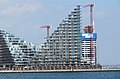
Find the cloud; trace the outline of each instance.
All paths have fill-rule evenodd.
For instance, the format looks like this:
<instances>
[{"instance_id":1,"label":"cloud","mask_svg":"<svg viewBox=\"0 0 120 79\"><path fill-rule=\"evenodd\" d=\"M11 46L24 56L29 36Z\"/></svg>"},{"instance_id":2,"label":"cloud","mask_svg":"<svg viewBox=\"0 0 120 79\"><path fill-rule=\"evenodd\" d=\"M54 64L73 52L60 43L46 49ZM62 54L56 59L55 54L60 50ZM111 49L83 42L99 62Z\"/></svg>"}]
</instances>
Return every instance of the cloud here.
<instances>
[{"instance_id":1,"label":"cloud","mask_svg":"<svg viewBox=\"0 0 120 79\"><path fill-rule=\"evenodd\" d=\"M6 3L11 0L0 0L0 3Z\"/></svg>"},{"instance_id":2,"label":"cloud","mask_svg":"<svg viewBox=\"0 0 120 79\"><path fill-rule=\"evenodd\" d=\"M24 2L20 3L16 3L15 5L5 7L5 8L0 10L0 15L19 15L27 13L33 13L40 10L41 8L41 7L40 3L34 2L30 2L22 3ZM1 1L2 1L3 0L1 0Z\"/></svg>"}]
</instances>

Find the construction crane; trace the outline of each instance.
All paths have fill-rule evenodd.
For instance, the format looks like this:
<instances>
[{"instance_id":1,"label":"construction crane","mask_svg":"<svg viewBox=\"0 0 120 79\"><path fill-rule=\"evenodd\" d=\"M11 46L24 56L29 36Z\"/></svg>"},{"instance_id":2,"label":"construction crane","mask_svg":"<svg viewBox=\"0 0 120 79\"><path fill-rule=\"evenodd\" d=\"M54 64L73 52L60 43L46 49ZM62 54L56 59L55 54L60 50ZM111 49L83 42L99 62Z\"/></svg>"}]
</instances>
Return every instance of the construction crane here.
<instances>
[{"instance_id":1,"label":"construction crane","mask_svg":"<svg viewBox=\"0 0 120 79\"><path fill-rule=\"evenodd\" d=\"M49 32L50 26L48 25L44 26L40 26L40 28L46 28L47 30L47 37L46 35L47 39L49 36Z\"/></svg>"},{"instance_id":2,"label":"construction crane","mask_svg":"<svg viewBox=\"0 0 120 79\"><path fill-rule=\"evenodd\" d=\"M94 50L93 37L94 26L93 21L93 6L95 6L95 4L89 4L84 6L83 7L83 8L88 7L90 7L90 25L86 26L85 27L84 29L85 33L90 33L90 51L91 61L90 62L92 66L94 63L94 61L93 63L95 54Z\"/></svg>"},{"instance_id":3,"label":"construction crane","mask_svg":"<svg viewBox=\"0 0 120 79\"><path fill-rule=\"evenodd\" d=\"M84 7L90 7L90 25L93 26L94 25L93 22L93 6L95 6L95 4L89 4L82 7L86 8Z\"/></svg>"}]
</instances>

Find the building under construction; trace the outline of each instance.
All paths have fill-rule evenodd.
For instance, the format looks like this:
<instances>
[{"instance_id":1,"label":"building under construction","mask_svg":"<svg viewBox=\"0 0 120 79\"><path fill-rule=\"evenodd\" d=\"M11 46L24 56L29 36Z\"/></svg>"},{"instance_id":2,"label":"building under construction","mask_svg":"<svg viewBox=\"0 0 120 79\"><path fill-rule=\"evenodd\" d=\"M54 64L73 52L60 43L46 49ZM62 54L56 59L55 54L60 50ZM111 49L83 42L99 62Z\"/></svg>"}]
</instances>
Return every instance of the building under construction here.
<instances>
[{"instance_id":1,"label":"building under construction","mask_svg":"<svg viewBox=\"0 0 120 79\"><path fill-rule=\"evenodd\" d=\"M86 65L95 66L96 64L96 59L97 61L96 56L96 47L97 33L94 33L94 28L95 30L93 22L93 8L94 4L90 4L82 7L89 7L90 9L90 13L89 11L90 15L90 25L84 27L84 34L83 32L81 36L82 42L82 46L81 61L81 65Z\"/></svg>"},{"instance_id":2,"label":"building under construction","mask_svg":"<svg viewBox=\"0 0 120 79\"><path fill-rule=\"evenodd\" d=\"M25 41L15 37L9 33L4 32L6 31L0 30L0 66L1 70L3 68L5 69L6 67L11 68L25 68L25 67L29 68L29 67L33 68L35 67L41 70L48 69L76 69L81 67L82 66L95 66L96 64L96 38L97 34L90 30L94 28L92 27L86 26L84 30L84 33L82 33L81 28L82 27L81 22L81 14L82 14L80 5L79 5L67 16L68 17L63 20L62 21L54 32L49 36L49 35L48 31L47 34L46 42L40 46L36 46L31 43L29 43ZM49 31L50 26L44 26L40 28L47 28L47 32L48 30Z\"/></svg>"}]
</instances>

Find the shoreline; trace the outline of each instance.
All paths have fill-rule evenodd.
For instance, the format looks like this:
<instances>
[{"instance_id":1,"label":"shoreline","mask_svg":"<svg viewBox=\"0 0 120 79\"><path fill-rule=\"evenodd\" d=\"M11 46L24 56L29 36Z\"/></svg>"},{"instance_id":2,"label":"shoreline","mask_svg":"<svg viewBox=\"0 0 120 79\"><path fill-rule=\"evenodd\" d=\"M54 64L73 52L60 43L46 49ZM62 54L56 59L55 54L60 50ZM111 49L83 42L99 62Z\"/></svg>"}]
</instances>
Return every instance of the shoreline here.
<instances>
[{"instance_id":1,"label":"shoreline","mask_svg":"<svg viewBox=\"0 0 120 79\"><path fill-rule=\"evenodd\" d=\"M112 71L120 71L120 69L76 69L72 70L70 69L68 70L0 70L0 73L34 73L47 72L45 73L50 72L99 72Z\"/></svg>"}]
</instances>

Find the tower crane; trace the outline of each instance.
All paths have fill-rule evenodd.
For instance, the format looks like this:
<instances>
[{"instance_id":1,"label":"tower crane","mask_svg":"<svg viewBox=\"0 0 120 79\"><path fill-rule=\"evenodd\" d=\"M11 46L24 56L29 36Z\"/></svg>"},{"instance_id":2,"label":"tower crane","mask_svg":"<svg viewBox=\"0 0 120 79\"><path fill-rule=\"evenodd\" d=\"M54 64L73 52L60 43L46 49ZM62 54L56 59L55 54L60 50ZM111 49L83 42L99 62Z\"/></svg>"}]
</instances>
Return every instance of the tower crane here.
<instances>
[{"instance_id":1,"label":"tower crane","mask_svg":"<svg viewBox=\"0 0 120 79\"><path fill-rule=\"evenodd\" d=\"M47 39L49 36L49 32L50 26L48 25L44 26L40 26L40 28L46 28L47 30Z\"/></svg>"},{"instance_id":2,"label":"tower crane","mask_svg":"<svg viewBox=\"0 0 120 79\"><path fill-rule=\"evenodd\" d=\"M94 49L93 36L94 27L93 20L93 6L95 6L95 4L90 4L83 6L83 8L88 7L90 7L90 25L86 26L85 27L84 29L85 33L90 33L90 55L91 59L90 62L92 66L94 64L93 60L94 62L94 58L95 54Z\"/></svg>"},{"instance_id":3,"label":"tower crane","mask_svg":"<svg viewBox=\"0 0 120 79\"><path fill-rule=\"evenodd\" d=\"M82 7L86 8L84 7L90 7L90 25L93 26L94 25L93 22L93 6L95 6L95 4L89 4Z\"/></svg>"}]
</instances>

